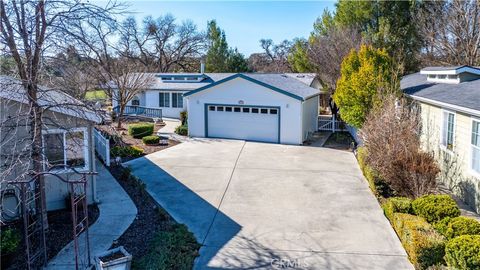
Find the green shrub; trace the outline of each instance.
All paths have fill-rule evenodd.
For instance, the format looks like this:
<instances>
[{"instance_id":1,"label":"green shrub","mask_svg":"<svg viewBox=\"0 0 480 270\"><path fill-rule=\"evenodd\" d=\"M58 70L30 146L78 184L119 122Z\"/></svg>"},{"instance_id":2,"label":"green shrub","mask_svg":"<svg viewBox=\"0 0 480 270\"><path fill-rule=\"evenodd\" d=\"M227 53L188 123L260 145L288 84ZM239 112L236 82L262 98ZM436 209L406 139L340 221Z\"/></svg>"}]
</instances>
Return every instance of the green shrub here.
<instances>
[{"instance_id":1,"label":"green shrub","mask_svg":"<svg viewBox=\"0 0 480 270\"><path fill-rule=\"evenodd\" d=\"M393 226L399 237L409 257L410 261L414 264L417 269L425 269L431 266L443 263L443 259L445 252L445 241L444 237L434 230L432 226L421 217L403 213L393 213Z\"/></svg>"},{"instance_id":2,"label":"green shrub","mask_svg":"<svg viewBox=\"0 0 480 270\"><path fill-rule=\"evenodd\" d=\"M403 197L392 197L387 200L382 206L385 216L391 221L392 221L394 212L395 213L411 213L412 209L411 204L411 199Z\"/></svg>"},{"instance_id":3,"label":"green shrub","mask_svg":"<svg viewBox=\"0 0 480 270\"><path fill-rule=\"evenodd\" d=\"M480 223L474 219L460 216L461 217L450 218L446 218L442 220L434 225L435 229L438 231L448 239L451 239L463 235L480 235Z\"/></svg>"},{"instance_id":4,"label":"green shrub","mask_svg":"<svg viewBox=\"0 0 480 270\"><path fill-rule=\"evenodd\" d=\"M147 145L151 145L158 144L160 140L160 137L155 135L150 135L152 136L146 136L142 138L143 143Z\"/></svg>"},{"instance_id":5,"label":"green shrub","mask_svg":"<svg viewBox=\"0 0 480 270\"><path fill-rule=\"evenodd\" d=\"M427 195L419 198L415 199L412 203L413 212L417 215L425 218L428 222L433 223L437 222L447 217L456 217L460 215L460 211L455 201L448 195Z\"/></svg>"},{"instance_id":6,"label":"green shrub","mask_svg":"<svg viewBox=\"0 0 480 270\"><path fill-rule=\"evenodd\" d=\"M143 155L144 150L136 146L123 146L125 147L119 146L115 146L111 148L111 154L112 156L129 157L139 157Z\"/></svg>"},{"instance_id":7,"label":"green shrub","mask_svg":"<svg viewBox=\"0 0 480 270\"><path fill-rule=\"evenodd\" d=\"M384 180L383 181L377 172L373 169L366 163L366 159L368 154L365 147L358 147L357 150L357 158L360 168L368 183L370 188L374 194L379 195L384 197L388 197L392 195L393 191Z\"/></svg>"},{"instance_id":8,"label":"green shrub","mask_svg":"<svg viewBox=\"0 0 480 270\"><path fill-rule=\"evenodd\" d=\"M16 251L19 245L21 240L21 236L20 235L17 231L13 229L7 228L8 229L3 229L0 235L0 254L8 254Z\"/></svg>"},{"instance_id":9,"label":"green shrub","mask_svg":"<svg viewBox=\"0 0 480 270\"><path fill-rule=\"evenodd\" d=\"M452 239L447 242L445 250L445 260L450 268L454 269L465 270L476 269L480 269L480 235L464 235Z\"/></svg>"},{"instance_id":10,"label":"green shrub","mask_svg":"<svg viewBox=\"0 0 480 270\"><path fill-rule=\"evenodd\" d=\"M198 251L200 247L192 233L188 231L185 225L181 224L175 224L170 230L158 232L151 243L148 253L140 259L134 266L134 268L143 269L192 269L194 260L198 255Z\"/></svg>"},{"instance_id":11,"label":"green shrub","mask_svg":"<svg viewBox=\"0 0 480 270\"><path fill-rule=\"evenodd\" d=\"M188 134L188 126L186 125L180 125L182 126L178 126L175 130L175 134L176 133L180 135L187 136Z\"/></svg>"},{"instance_id":12,"label":"green shrub","mask_svg":"<svg viewBox=\"0 0 480 270\"><path fill-rule=\"evenodd\" d=\"M152 123L135 123L137 124L132 124L128 125L128 134L135 138L139 139L153 134L154 130L154 124Z\"/></svg>"}]
</instances>

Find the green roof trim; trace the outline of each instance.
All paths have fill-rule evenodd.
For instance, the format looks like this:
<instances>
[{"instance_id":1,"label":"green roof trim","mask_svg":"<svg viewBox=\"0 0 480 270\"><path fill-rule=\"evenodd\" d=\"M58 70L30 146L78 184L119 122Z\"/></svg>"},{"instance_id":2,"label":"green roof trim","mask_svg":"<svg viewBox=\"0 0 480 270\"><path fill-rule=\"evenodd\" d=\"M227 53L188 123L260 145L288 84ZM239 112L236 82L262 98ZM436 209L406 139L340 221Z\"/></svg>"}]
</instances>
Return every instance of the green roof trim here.
<instances>
[{"instance_id":1,"label":"green roof trim","mask_svg":"<svg viewBox=\"0 0 480 270\"><path fill-rule=\"evenodd\" d=\"M208 89L215 86L223 83L237 78L241 78L254 83L270 89L277 92L288 96L298 100L302 101L306 100L302 97L276 87L266 83L259 81L248 76L240 73L238 73L220 80L208 85L201 87L197 89L184 94L184 96L189 96Z\"/></svg>"}]
</instances>

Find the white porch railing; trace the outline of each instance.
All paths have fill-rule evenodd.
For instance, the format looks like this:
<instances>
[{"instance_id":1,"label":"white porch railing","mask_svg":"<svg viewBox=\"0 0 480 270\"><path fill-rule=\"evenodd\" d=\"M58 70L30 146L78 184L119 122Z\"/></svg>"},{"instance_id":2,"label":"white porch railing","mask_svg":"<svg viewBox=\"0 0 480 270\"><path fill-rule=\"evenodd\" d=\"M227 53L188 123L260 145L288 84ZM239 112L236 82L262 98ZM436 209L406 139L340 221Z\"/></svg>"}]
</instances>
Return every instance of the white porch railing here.
<instances>
[{"instance_id":1,"label":"white porch railing","mask_svg":"<svg viewBox=\"0 0 480 270\"><path fill-rule=\"evenodd\" d=\"M349 125L343 121L341 120L337 120L335 116L329 116L321 115L318 119L318 126L319 131L328 131L333 132L344 131L348 131L351 135L357 144L361 146L362 142L360 138L357 133L357 129Z\"/></svg>"},{"instance_id":2,"label":"white porch railing","mask_svg":"<svg viewBox=\"0 0 480 270\"><path fill-rule=\"evenodd\" d=\"M342 131L347 131L347 124L341 120L337 120L335 116L334 115L332 116L319 116L318 121L319 121L318 128L319 126L319 131L329 131L333 132Z\"/></svg>"},{"instance_id":3,"label":"white porch railing","mask_svg":"<svg viewBox=\"0 0 480 270\"><path fill-rule=\"evenodd\" d=\"M104 137L98 130L94 128L94 138L95 150L100 157L102 159L106 166L110 166L110 148L109 139Z\"/></svg>"}]
</instances>

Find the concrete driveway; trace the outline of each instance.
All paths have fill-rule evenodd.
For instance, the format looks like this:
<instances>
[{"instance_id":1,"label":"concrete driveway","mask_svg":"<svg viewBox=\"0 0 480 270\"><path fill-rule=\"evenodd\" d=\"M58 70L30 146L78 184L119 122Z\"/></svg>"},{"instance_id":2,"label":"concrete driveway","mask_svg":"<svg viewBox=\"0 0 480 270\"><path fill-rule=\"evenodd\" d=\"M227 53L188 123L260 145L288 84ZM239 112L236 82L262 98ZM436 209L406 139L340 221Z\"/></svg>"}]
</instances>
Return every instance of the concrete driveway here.
<instances>
[{"instance_id":1,"label":"concrete driveway","mask_svg":"<svg viewBox=\"0 0 480 270\"><path fill-rule=\"evenodd\" d=\"M257 143L240 141L199 139L190 141L127 163L136 175L146 182L148 191L178 222L186 224L202 245L200 256L196 261L195 269L413 269L398 239L364 180L352 153L325 148Z\"/></svg>"}]
</instances>

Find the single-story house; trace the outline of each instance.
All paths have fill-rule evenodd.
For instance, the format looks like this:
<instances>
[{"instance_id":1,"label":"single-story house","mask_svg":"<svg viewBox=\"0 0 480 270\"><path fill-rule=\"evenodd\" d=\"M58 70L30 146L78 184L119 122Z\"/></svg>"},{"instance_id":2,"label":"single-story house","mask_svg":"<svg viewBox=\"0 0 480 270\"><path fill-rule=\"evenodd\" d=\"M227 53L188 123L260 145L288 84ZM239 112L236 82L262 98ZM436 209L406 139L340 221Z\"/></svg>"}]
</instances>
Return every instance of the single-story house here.
<instances>
[{"instance_id":1,"label":"single-story house","mask_svg":"<svg viewBox=\"0 0 480 270\"><path fill-rule=\"evenodd\" d=\"M455 66L451 67L428 67L423 69L418 73L405 76L401 81L401 87L403 91L420 105L422 122L422 137L423 147L428 151L434 153L442 169L440 180L477 211L480 212L480 68L469 66Z\"/></svg>"},{"instance_id":2,"label":"single-story house","mask_svg":"<svg viewBox=\"0 0 480 270\"><path fill-rule=\"evenodd\" d=\"M242 139L256 141L292 144L302 144L311 133L318 130L319 97L321 93L321 85L315 74L305 73L265 74L257 73L157 73L155 82L146 90L138 94L128 105L162 109L162 117L179 118L182 111L188 111L188 118L189 136ZM117 101L113 100L113 106L117 106Z\"/></svg>"},{"instance_id":3,"label":"single-story house","mask_svg":"<svg viewBox=\"0 0 480 270\"><path fill-rule=\"evenodd\" d=\"M71 167L81 172L90 172L95 171L95 161L93 137L93 129L95 124L101 122L101 118L92 111L86 108L83 103L61 91L44 87L39 87L38 102L43 110L42 143L44 171L55 165L54 173L66 179L72 180L78 179L78 175L74 174ZM0 180L0 190L5 192L8 188L13 201L3 201L1 210L14 212L14 209L5 209L14 206L9 204L14 203L14 196L19 196L18 190L5 182L13 180L29 180L31 176L26 173L32 168L30 135L31 129L28 119L29 106L27 100L27 92L20 81L8 76L0 76ZM53 210L65 208L65 199L69 194L68 185L53 176L45 176L46 204L47 210ZM95 175L88 175L87 198L89 203L96 201L96 179Z\"/></svg>"}]
</instances>

